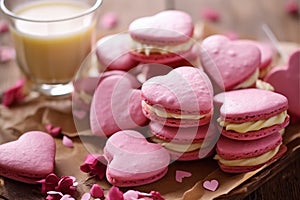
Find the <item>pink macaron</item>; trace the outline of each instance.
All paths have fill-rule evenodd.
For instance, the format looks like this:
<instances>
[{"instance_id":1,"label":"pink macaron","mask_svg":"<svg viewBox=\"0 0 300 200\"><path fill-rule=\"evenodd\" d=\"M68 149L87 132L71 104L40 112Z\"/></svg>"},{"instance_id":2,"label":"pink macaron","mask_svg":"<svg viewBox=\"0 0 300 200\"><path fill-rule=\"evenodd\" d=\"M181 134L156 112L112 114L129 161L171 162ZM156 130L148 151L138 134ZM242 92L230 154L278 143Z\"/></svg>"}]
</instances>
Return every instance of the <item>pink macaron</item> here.
<instances>
[{"instance_id":1,"label":"pink macaron","mask_svg":"<svg viewBox=\"0 0 300 200\"><path fill-rule=\"evenodd\" d=\"M179 160L183 161L190 160L196 160L204 158L210 156L213 151L216 141L218 137L218 132L213 125L214 124L204 126L183 128L164 126L159 123L155 122L150 122L149 126L151 133L150 140L161 145L169 151L172 160Z\"/></svg>"},{"instance_id":2,"label":"pink macaron","mask_svg":"<svg viewBox=\"0 0 300 200\"><path fill-rule=\"evenodd\" d=\"M131 50L131 39L128 33L120 33L120 34L110 35L102 38L98 41L96 51L96 55L100 64L101 64L102 68L106 70L120 70L127 71L137 66L139 62L133 59L129 53Z\"/></svg>"},{"instance_id":3,"label":"pink macaron","mask_svg":"<svg viewBox=\"0 0 300 200\"><path fill-rule=\"evenodd\" d=\"M216 107L220 107L220 116L218 119L219 126L223 135L229 138L239 140L252 140L264 137L270 135L283 129L289 124L289 116L287 113L288 105L288 101L286 97L278 93L259 89L251 88L249 89L244 89L225 92L215 95L214 100Z\"/></svg>"},{"instance_id":4,"label":"pink macaron","mask_svg":"<svg viewBox=\"0 0 300 200\"><path fill-rule=\"evenodd\" d=\"M121 187L137 186L142 185L148 184L156 181L160 179L165 176L168 170L168 166L170 162L170 157L168 152L159 144L149 143L143 135L136 131L130 130L126 130L117 132L108 139L104 148L104 156L107 158L108 162L106 174L107 180L113 185Z\"/></svg>"},{"instance_id":5,"label":"pink macaron","mask_svg":"<svg viewBox=\"0 0 300 200\"><path fill-rule=\"evenodd\" d=\"M215 84L218 89L222 91L227 91L235 89L239 89L243 88L254 87L259 75L259 68L261 60L261 53L258 47L255 45L246 41L240 40L231 40L227 37L222 35L213 35L206 38L202 41L201 47L201 52L200 56L202 65L205 71L209 75L211 79Z\"/></svg>"},{"instance_id":6,"label":"pink macaron","mask_svg":"<svg viewBox=\"0 0 300 200\"><path fill-rule=\"evenodd\" d=\"M264 80L274 86L275 91L287 97L289 106L288 111L291 116L293 121L296 121L300 119L300 48L292 53L291 52L288 63L284 66L280 67L282 66L275 67L268 73Z\"/></svg>"},{"instance_id":7,"label":"pink macaron","mask_svg":"<svg viewBox=\"0 0 300 200\"><path fill-rule=\"evenodd\" d=\"M187 56L195 43L192 38L193 36L194 25L191 16L187 13L182 11L176 10L165 10L167 11L162 11L152 16L142 17L132 21L129 27L129 33L133 41L132 51L131 54L133 58L144 63L173 63L181 60Z\"/></svg>"},{"instance_id":8,"label":"pink macaron","mask_svg":"<svg viewBox=\"0 0 300 200\"><path fill-rule=\"evenodd\" d=\"M232 140L225 137L221 136L217 143L216 148L217 155L213 158L218 160L218 164L223 171L231 173L242 173L252 171L258 169L264 165L280 158L287 150L286 146L282 144L282 136L277 132L265 137L257 140L245 141Z\"/></svg>"},{"instance_id":9,"label":"pink macaron","mask_svg":"<svg viewBox=\"0 0 300 200\"><path fill-rule=\"evenodd\" d=\"M142 88L142 108L146 117L153 121L155 121L167 126L178 127L187 127L204 125L209 123L213 112L213 91L211 83L206 74L200 69L192 67L180 67L173 70L166 75L162 76L157 76L150 79L143 83Z\"/></svg>"},{"instance_id":10,"label":"pink macaron","mask_svg":"<svg viewBox=\"0 0 300 200\"><path fill-rule=\"evenodd\" d=\"M92 100L90 112L90 124L91 130L95 135L108 137L118 131L128 129L132 129L140 127L146 125L148 120L144 115L142 111L141 102L141 90L139 89L140 83L130 74L125 72L121 72L117 73L115 71L114 75L107 76L103 78L100 78L99 84L96 89ZM114 71L109 72L113 73Z\"/></svg>"},{"instance_id":11,"label":"pink macaron","mask_svg":"<svg viewBox=\"0 0 300 200\"><path fill-rule=\"evenodd\" d=\"M33 184L38 184L38 181L45 178L46 176L54 171L55 157L56 146L53 137L46 133L38 131L29 131L31 132L24 133L18 140L9 142L4 144L0 145L0 175L8 178L16 180L22 182Z\"/></svg>"}]
</instances>

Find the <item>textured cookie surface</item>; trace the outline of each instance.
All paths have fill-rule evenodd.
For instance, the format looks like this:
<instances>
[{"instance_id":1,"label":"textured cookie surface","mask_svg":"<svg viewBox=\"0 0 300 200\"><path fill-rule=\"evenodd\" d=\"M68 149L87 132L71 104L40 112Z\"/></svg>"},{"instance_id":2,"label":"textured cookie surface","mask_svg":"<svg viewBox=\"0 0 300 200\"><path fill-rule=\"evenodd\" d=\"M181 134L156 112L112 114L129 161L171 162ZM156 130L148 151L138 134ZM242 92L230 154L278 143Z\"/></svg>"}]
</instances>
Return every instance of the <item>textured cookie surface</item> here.
<instances>
[{"instance_id":1,"label":"textured cookie surface","mask_svg":"<svg viewBox=\"0 0 300 200\"><path fill-rule=\"evenodd\" d=\"M234 122L239 123L269 118L278 114L288 109L288 102L286 97L280 94L274 92L251 88L253 89L245 89L225 92L218 94L214 97L214 101L218 104L222 104L220 110L220 117L227 122Z\"/></svg>"},{"instance_id":2,"label":"textured cookie surface","mask_svg":"<svg viewBox=\"0 0 300 200\"><path fill-rule=\"evenodd\" d=\"M104 149L104 154L108 160L107 172L106 172L108 181L112 184L118 186L133 186L142 185L156 181L163 177L167 173L168 167L170 161L170 157L168 153L164 148L157 144L151 143L148 142L143 135L138 132L130 130L124 130L116 133L109 138Z\"/></svg>"},{"instance_id":3,"label":"textured cookie surface","mask_svg":"<svg viewBox=\"0 0 300 200\"><path fill-rule=\"evenodd\" d=\"M202 44L201 61L204 69L217 84L221 89L230 90L234 88L251 77L260 66L261 56L260 50L254 45L249 43L238 40L231 41L227 37L219 35L213 35L203 40Z\"/></svg>"},{"instance_id":4,"label":"textured cookie surface","mask_svg":"<svg viewBox=\"0 0 300 200\"><path fill-rule=\"evenodd\" d=\"M23 134L18 140L10 142L0 145L0 175L19 181L33 184L38 182L35 182L44 178L49 174L53 172L54 168L55 152L56 148L54 140L49 134L43 132L37 131L32 131Z\"/></svg>"}]
</instances>

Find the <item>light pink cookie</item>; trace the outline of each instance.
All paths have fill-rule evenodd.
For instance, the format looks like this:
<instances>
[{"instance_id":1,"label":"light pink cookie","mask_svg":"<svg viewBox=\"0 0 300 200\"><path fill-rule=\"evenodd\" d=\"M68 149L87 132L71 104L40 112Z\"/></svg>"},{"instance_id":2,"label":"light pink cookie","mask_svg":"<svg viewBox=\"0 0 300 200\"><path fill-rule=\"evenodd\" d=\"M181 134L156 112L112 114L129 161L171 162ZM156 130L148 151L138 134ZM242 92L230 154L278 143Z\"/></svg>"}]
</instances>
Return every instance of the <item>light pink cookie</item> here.
<instances>
[{"instance_id":1,"label":"light pink cookie","mask_svg":"<svg viewBox=\"0 0 300 200\"><path fill-rule=\"evenodd\" d=\"M274 67L267 75L264 80L269 83L274 87L276 92L280 93L287 97L289 106L288 111L291 114L292 118L300 118L300 49L295 51L291 54L287 65L283 67Z\"/></svg>"},{"instance_id":2,"label":"light pink cookie","mask_svg":"<svg viewBox=\"0 0 300 200\"><path fill-rule=\"evenodd\" d=\"M286 127L289 122L289 115L287 115L288 102L286 97L277 93L265 90L250 88L252 89L245 89L230 91L218 94L214 98L217 107L220 107L220 117L218 121L221 128L222 135L232 139L241 140L251 140L261 138L279 131Z\"/></svg>"},{"instance_id":3,"label":"light pink cookie","mask_svg":"<svg viewBox=\"0 0 300 200\"><path fill-rule=\"evenodd\" d=\"M259 74L259 69L261 58L261 54L259 49L255 45L239 40L232 40L222 35L212 35L203 40L202 44L201 53L201 61L204 69L212 79L222 91L236 89L245 88L254 86Z\"/></svg>"},{"instance_id":4,"label":"light pink cookie","mask_svg":"<svg viewBox=\"0 0 300 200\"><path fill-rule=\"evenodd\" d=\"M96 135L101 136L109 136L120 130L131 129L139 127L145 125L147 122L147 118L143 114L141 104L141 92L136 86L138 82L137 79L133 84L134 77L129 74L124 72L123 75L112 75L105 78L101 79L99 84L94 94L91 105L90 114L90 124L92 132Z\"/></svg>"},{"instance_id":5,"label":"light pink cookie","mask_svg":"<svg viewBox=\"0 0 300 200\"><path fill-rule=\"evenodd\" d=\"M49 134L43 132L37 131L32 131L23 134L18 140L10 142L0 145L0 175L8 178L27 183L35 184L39 183L37 181L41 180L54 171L55 154L56 148L54 140Z\"/></svg>"},{"instance_id":6,"label":"light pink cookie","mask_svg":"<svg viewBox=\"0 0 300 200\"><path fill-rule=\"evenodd\" d=\"M108 160L108 164L106 173L107 179L113 185L122 187L137 186L146 184L154 182L162 178L167 173L170 160L170 157L167 151L158 144L150 143L145 139L145 137L138 132L130 130L124 130L116 133L109 138L104 148L104 155Z\"/></svg>"},{"instance_id":7,"label":"light pink cookie","mask_svg":"<svg viewBox=\"0 0 300 200\"><path fill-rule=\"evenodd\" d=\"M133 59L132 58L129 53L131 50L131 39L129 35L124 33L120 34L110 35L102 38L98 41L97 46L96 53L98 60L104 69L113 70L122 70L127 71L133 68L138 65L139 62Z\"/></svg>"},{"instance_id":8,"label":"light pink cookie","mask_svg":"<svg viewBox=\"0 0 300 200\"><path fill-rule=\"evenodd\" d=\"M206 74L202 70L192 67L180 67L173 70L165 76L156 76L146 81L142 86L142 100L143 98L142 106L144 114L151 120L155 121L167 126L180 127L187 127L203 125L209 123L213 112L213 102L212 98L213 92L212 86L210 81Z\"/></svg>"},{"instance_id":9,"label":"light pink cookie","mask_svg":"<svg viewBox=\"0 0 300 200\"><path fill-rule=\"evenodd\" d=\"M194 43L191 39L193 35L194 25L191 16L187 13L177 10L165 10L167 11L162 11L152 16L145 17L139 18L135 20L130 24L129 29L129 33L134 42L133 45L131 54L133 58L144 63L166 63L175 62L182 59L182 57L186 57L185 55L192 47Z\"/></svg>"}]
</instances>

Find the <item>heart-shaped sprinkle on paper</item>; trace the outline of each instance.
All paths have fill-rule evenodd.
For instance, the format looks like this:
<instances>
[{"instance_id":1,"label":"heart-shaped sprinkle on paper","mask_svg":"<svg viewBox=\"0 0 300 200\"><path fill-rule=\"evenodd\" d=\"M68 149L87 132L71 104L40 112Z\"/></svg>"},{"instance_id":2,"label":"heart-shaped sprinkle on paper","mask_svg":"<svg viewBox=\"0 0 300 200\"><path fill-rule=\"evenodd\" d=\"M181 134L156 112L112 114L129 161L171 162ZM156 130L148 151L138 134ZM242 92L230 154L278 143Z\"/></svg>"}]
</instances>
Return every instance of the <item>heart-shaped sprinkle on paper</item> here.
<instances>
[{"instance_id":1,"label":"heart-shaped sprinkle on paper","mask_svg":"<svg viewBox=\"0 0 300 200\"><path fill-rule=\"evenodd\" d=\"M176 181L180 183L182 182L183 178L189 177L193 174L191 173L186 171L176 170Z\"/></svg>"},{"instance_id":2,"label":"heart-shaped sprinkle on paper","mask_svg":"<svg viewBox=\"0 0 300 200\"><path fill-rule=\"evenodd\" d=\"M210 180L208 180L203 183L203 187L208 190L211 191L216 191L219 185L219 182L217 180L213 179L213 180L208 181Z\"/></svg>"},{"instance_id":3,"label":"heart-shaped sprinkle on paper","mask_svg":"<svg viewBox=\"0 0 300 200\"><path fill-rule=\"evenodd\" d=\"M73 115L78 119L84 119L87 115L87 111L83 110L79 110L75 109L74 111L73 109Z\"/></svg>"},{"instance_id":4,"label":"heart-shaped sprinkle on paper","mask_svg":"<svg viewBox=\"0 0 300 200\"><path fill-rule=\"evenodd\" d=\"M63 136L63 138L62 142L64 146L72 148L73 147L74 147L73 141L69 138L67 136Z\"/></svg>"}]
</instances>

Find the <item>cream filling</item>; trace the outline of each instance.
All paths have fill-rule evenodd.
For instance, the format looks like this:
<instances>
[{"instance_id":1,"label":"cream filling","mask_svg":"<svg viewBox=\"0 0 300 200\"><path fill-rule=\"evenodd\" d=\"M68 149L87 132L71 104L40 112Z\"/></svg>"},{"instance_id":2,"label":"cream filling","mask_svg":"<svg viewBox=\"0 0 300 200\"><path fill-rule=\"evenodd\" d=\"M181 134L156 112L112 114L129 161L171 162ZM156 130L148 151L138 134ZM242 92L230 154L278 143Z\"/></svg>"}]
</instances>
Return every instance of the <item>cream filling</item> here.
<instances>
[{"instance_id":1,"label":"cream filling","mask_svg":"<svg viewBox=\"0 0 300 200\"><path fill-rule=\"evenodd\" d=\"M151 111L151 112L156 114L158 116L164 118L171 118L187 120L198 120L203 118L210 114L210 113L202 115L183 114L179 114L166 112L160 109L154 108L154 107L149 105L144 101L142 101L142 107L143 107L147 110Z\"/></svg>"},{"instance_id":2,"label":"cream filling","mask_svg":"<svg viewBox=\"0 0 300 200\"><path fill-rule=\"evenodd\" d=\"M282 124L284 122L287 115L287 111L283 111L283 112L270 118L264 120L260 120L248 122L240 123L232 123L223 121L221 118L218 118L217 122L218 121L221 127L223 127L227 130L231 130L240 133L245 133L251 131L255 131L268 127L278 124Z\"/></svg>"},{"instance_id":3,"label":"cream filling","mask_svg":"<svg viewBox=\"0 0 300 200\"><path fill-rule=\"evenodd\" d=\"M187 144L183 144L168 142L161 140L155 137L153 137L150 139L154 142L159 144L165 148L170 150L183 153L186 152L191 152L200 149L201 147L204 148L206 148L204 147L209 145L201 145L203 144L202 142L196 143Z\"/></svg>"},{"instance_id":4,"label":"cream filling","mask_svg":"<svg viewBox=\"0 0 300 200\"><path fill-rule=\"evenodd\" d=\"M256 88L264 90L273 91L274 91L274 87L270 84L261 80L258 79L256 82Z\"/></svg>"},{"instance_id":5,"label":"cream filling","mask_svg":"<svg viewBox=\"0 0 300 200\"><path fill-rule=\"evenodd\" d=\"M222 164L226 166L254 166L265 163L275 156L278 152L280 147L280 145L276 147L276 148L261 155L256 157L242 159L232 160L227 160L222 158L218 155L215 155L214 159L219 161Z\"/></svg>"},{"instance_id":6,"label":"cream filling","mask_svg":"<svg viewBox=\"0 0 300 200\"><path fill-rule=\"evenodd\" d=\"M132 42L132 47L136 52L141 53L145 53L148 57L151 53L155 53L166 54L170 52L181 52L189 50L193 45L194 43L194 39L192 38L188 41L186 42L181 44L175 45L167 45L163 46L157 45L144 44L134 40Z\"/></svg>"},{"instance_id":7,"label":"cream filling","mask_svg":"<svg viewBox=\"0 0 300 200\"><path fill-rule=\"evenodd\" d=\"M255 72L246 80L235 87L233 89L247 88L251 86L255 83L259 76L259 69L257 68Z\"/></svg>"}]
</instances>

